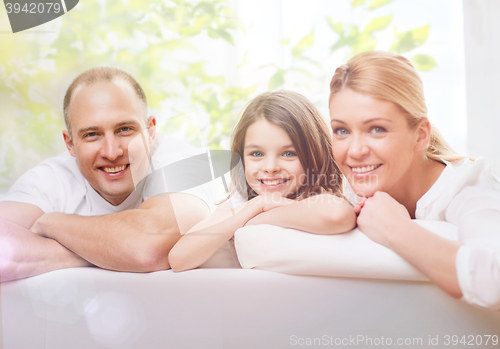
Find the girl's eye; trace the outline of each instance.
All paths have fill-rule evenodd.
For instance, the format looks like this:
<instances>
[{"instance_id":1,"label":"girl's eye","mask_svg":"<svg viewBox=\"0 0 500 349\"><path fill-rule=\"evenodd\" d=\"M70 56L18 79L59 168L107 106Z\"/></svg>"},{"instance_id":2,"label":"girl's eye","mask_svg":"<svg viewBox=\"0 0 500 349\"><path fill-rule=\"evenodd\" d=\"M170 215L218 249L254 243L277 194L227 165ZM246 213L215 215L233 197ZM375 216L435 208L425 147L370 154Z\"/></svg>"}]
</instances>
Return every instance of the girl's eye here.
<instances>
[{"instance_id":1,"label":"girl's eye","mask_svg":"<svg viewBox=\"0 0 500 349\"><path fill-rule=\"evenodd\" d=\"M345 136L349 134L349 132L344 128L337 128L335 129L334 129L333 133L335 134L333 135L341 136Z\"/></svg>"},{"instance_id":2,"label":"girl's eye","mask_svg":"<svg viewBox=\"0 0 500 349\"><path fill-rule=\"evenodd\" d=\"M263 155L263 153L259 151L254 151L250 153L250 156L257 157L262 157Z\"/></svg>"},{"instance_id":3,"label":"girl's eye","mask_svg":"<svg viewBox=\"0 0 500 349\"><path fill-rule=\"evenodd\" d=\"M295 152L291 151L287 151L282 155L285 157L293 157L297 155Z\"/></svg>"},{"instance_id":4,"label":"girl's eye","mask_svg":"<svg viewBox=\"0 0 500 349\"><path fill-rule=\"evenodd\" d=\"M386 132L386 130L382 127L373 127L370 129L370 133L376 134L380 134Z\"/></svg>"}]
</instances>

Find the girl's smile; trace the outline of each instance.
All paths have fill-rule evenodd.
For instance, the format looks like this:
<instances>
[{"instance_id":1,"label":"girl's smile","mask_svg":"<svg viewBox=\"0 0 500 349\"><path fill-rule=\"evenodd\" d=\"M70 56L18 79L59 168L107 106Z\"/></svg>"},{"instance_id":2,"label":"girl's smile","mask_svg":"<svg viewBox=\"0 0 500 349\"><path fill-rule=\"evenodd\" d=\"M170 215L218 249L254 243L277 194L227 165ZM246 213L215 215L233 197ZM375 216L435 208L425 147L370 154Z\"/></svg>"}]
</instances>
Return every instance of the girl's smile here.
<instances>
[{"instance_id":1,"label":"girl's smile","mask_svg":"<svg viewBox=\"0 0 500 349\"><path fill-rule=\"evenodd\" d=\"M245 177L249 186L259 195L265 192L279 193L285 197L295 193L306 180L306 174L296 152L293 144L287 133L280 127L271 123L263 118L261 118L248 127L245 138L244 151Z\"/></svg>"}]
</instances>

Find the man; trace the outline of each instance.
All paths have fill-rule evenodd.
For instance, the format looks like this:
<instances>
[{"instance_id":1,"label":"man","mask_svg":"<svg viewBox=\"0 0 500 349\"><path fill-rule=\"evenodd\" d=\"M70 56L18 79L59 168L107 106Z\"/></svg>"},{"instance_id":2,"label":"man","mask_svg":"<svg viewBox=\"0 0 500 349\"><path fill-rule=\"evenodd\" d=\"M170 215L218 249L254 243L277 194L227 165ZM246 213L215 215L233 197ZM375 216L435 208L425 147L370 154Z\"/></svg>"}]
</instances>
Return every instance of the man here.
<instances>
[{"instance_id":1,"label":"man","mask_svg":"<svg viewBox=\"0 0 500 349\"><path fill-rule=\"evenodd\" d=\"M210 194L199 187L187 192L161 195L157 192L146 196L138 189L147 184L140 163L161 166L198 153L195 149L182 142L163 138L156 134L156 121L153 116L147 117L146 97L140 85L127 73L113 68L96 68L85 72L76 78L67 90L64 101L64 113L67 130L62 132L69 153L46 160L20 177L0 202L0 281L19 279L58 269L93 265L117 271L146 272L168 269L168 253L183 233L210 214ZM143 160L147 150L152 153L151 162Z\"/></svg>"}]
</instances>

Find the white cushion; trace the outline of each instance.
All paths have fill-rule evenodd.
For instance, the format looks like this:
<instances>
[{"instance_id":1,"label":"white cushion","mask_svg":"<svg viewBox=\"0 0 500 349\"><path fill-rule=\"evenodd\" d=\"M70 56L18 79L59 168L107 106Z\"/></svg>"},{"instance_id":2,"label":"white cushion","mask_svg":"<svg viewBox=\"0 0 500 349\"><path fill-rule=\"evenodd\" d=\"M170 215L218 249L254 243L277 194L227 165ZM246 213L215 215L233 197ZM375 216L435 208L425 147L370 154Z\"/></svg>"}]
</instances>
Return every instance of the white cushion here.
<instances>
[{"instance_id":1,"label":"white cushion","mask_svg":"<svg viewBox=\"0 0 500 349\"><path fill-rule=\"evenodd\" d=\"M270 225L251 225L238 229L235 234L235 245L238 257L242 267L248 269L260 269L298 275L307 275L345 277L402 280L429 281L426 277L392 250L371 240L357 228L347 233L335 235L317 235L293 229ZM434 221L414 220L420 225L439 235L448 239L457 240L458 232L456 226L446 222Z\"/></svg>"}]
</instances>

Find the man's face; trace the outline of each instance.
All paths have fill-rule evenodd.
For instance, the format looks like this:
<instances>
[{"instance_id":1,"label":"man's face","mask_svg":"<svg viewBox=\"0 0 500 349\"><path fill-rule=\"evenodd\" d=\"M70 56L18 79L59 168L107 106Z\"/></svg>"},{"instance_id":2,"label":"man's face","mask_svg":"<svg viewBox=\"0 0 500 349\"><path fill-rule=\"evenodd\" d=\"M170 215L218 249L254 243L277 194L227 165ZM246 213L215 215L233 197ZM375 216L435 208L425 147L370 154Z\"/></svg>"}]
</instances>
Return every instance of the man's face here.
<instances>
[{"instance_id":1,"label":"man's face","mask_svg":"<svg viewBox=\"0 0 500 349\"><path fill-rule=\"evenodd\" d=\"M136 137L141 138L140 133L144 131L146 127L143 104L128 84L122 81L114 82L101 82L75 89L70 105L70 111L72 139L67 131L63 132L67 148L72 156L76 157L77 164L83 176L98 193L107 201L114 205L122 203L134 189L129 156L129 143ZM148 133L150 140L154 139L156 120L151 116L148 120Z\"/></svg>"}]
</instances>

